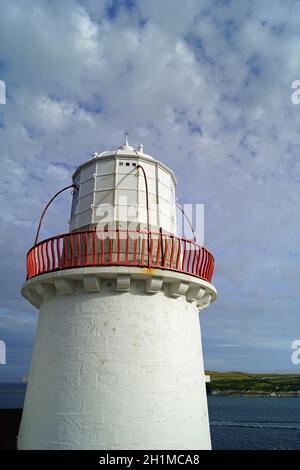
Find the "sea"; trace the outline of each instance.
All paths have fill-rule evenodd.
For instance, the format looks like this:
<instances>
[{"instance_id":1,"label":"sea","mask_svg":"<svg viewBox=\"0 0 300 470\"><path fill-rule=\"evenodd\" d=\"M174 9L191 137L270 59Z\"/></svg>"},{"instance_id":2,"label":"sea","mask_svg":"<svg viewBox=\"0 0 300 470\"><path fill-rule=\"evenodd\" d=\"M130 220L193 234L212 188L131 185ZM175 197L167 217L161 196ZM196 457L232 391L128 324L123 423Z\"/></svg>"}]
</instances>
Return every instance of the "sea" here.
<instances>
[{"instance_id":1,"label":"sea","mask_svg":"<svg viewBox=\"0 0 300 470\"><path fill-rule=\"evenodd\" d=\"M295 397L241 397L209 396L208 400L212 446L216 450L300 450L300 398ZM0 384L0 408L23 408L26 384Z\"/></svg>"},{"instance_id":2,"label":"sea","mask_svg":"<svg viewBox=\"0 0 300 470\"><path fill-rule=\"evenodd\" d=\"M239 397L217 396L209 396L208 401L212 442L213 449L219 450L300 450L300 397Z\"/></svg>"}]
</instances>

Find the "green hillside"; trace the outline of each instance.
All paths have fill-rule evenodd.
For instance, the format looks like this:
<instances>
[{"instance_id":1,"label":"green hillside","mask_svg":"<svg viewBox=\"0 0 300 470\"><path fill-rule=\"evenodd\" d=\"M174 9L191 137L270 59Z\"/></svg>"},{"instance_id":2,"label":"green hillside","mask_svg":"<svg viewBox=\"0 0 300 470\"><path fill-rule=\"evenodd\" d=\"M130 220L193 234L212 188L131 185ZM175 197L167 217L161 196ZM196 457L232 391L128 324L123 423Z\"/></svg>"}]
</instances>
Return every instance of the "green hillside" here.
<instances>
[{"instance_id":1,"label":"green hillside","mask_svg":"<svg viewBox=\"0 0 300 470\"><path fill-rule=\"evenodd\" d=\"M208 394L217 395L255 395L286 396L300 396L300 374L259 374L238 372L226 372L206 371L206 374L210 376L210 381L207 385L207 390Z\"/></svg>"}]
</instances>

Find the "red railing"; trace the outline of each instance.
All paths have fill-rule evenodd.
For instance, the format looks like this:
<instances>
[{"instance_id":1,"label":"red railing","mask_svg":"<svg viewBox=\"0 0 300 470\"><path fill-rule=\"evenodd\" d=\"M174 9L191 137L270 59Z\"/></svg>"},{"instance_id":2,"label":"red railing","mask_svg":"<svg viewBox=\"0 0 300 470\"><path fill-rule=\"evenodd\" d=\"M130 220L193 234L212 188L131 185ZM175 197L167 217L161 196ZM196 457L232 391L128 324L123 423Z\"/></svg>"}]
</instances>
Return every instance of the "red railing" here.
<instances>
[{"instance_id":1,"label":"red railing","mask_svg":"<svg viewBox=\"0 0 300 470\"><path fill-rule=\"evenodd\" d=\"M198 277L210 282L212 278L214 267L214 259L212 254L205 248L190 240L156 232L115 229L116 230L86 231L74 232L56 236L40 242L31 248L27 255L27 279L46 273L67 269L91 266L132 266L148 268L157 268L181 272Z\"/></svg>"}]
</instances>

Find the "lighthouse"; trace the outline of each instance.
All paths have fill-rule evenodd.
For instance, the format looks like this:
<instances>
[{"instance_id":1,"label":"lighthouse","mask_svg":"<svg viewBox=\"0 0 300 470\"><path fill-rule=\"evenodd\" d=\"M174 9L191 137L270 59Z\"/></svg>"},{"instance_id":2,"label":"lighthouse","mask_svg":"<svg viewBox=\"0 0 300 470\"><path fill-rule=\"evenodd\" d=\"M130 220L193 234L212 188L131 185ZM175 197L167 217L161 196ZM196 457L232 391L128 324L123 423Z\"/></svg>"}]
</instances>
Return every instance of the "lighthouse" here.
<instances>
[{"instance_id":1,"label":"lighthouse","mask_svg":"<svg viewBox=\"0 0 300 470\"><path fill-rule=\"evenodd\" d=\"M77 168L73 176L73 191L69 232L35 243L27 255L27 278L22 288L22 295L40 311L18 442L18 449L210 449L211 445L200 329L198 313L216 299L216 290L211 282L214 266L213 255L193 239L182 238L176 228L176 179L172 170L159 160L145 153L142 144L136 150L129 144L127 134L123 145L114 150L97 153Z\"/></svg>"}]
</instances>

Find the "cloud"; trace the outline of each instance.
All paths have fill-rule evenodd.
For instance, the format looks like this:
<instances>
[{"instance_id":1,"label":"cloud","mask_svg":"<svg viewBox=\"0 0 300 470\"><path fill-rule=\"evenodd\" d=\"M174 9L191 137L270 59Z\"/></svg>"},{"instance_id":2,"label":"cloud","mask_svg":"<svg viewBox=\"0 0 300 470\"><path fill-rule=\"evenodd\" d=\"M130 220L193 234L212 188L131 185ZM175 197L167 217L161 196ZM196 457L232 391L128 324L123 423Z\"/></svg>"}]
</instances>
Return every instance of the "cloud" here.
<instances>
[{"instance_id":1,"label":"cloud","mask_svg":"<svg viewBox=\"0 0 300 470\"><path fill-rule=\"evenodd\" d=\"M300 174L299 151L299 107L291 103L291 82L299 78L299 2L293 1L208 1L83 1L46 2L31 0L29 9L22 1L2 2L0 24L0 79L6 81L7 105L0 105L1 231L1 307L8 310L14 319L8 330L18 338L20 349L24 347L21 329L23 315L29 315L32 310L20 296L19 291L24 275L26 251L33 242L37 223L43 206L58 189L69 183L74 169L94 152L119 146L124 129L128 129L132 145L143 143L147 152L157 156L174 170L178 179L177 196L182 203L205 203L206 243L216 257L216 283L220 298L201 317L207 364L214 367L255 369L258 359L265 370L290 369L288 343L300 335L299 304L299 184ZM41 234L43 238L67 230L70 206L70 194L64 194L49 210ZM0 339L7 330L7 315L0 314ZM14 377L27 368L29 353L24 361L19 353L20 366ZM31 316L25 330L34 332L35 322ZM245 353L245 330L247 339L251 354Z\"/></svg>"}]
</instances>

